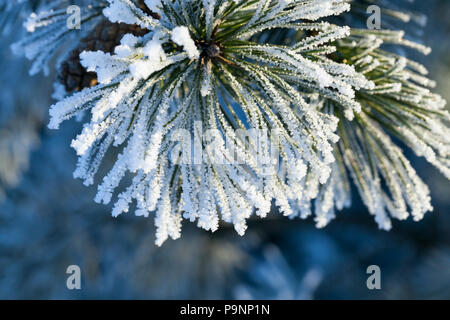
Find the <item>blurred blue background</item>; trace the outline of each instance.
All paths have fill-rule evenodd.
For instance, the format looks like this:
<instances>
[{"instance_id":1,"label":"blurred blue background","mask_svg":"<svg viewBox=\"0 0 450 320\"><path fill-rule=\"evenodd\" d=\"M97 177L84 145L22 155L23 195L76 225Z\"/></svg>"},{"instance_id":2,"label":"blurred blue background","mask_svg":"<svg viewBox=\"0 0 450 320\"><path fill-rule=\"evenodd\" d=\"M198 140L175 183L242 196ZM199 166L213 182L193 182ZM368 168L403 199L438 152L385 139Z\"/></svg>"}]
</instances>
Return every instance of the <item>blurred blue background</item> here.
<instances>
[{"instance_id":1,"label":"blurred blue background","mask_svg":"<svg viewBox=\"0 0 450 320\"><path fill-rule=\"evenodd\" d=\"M15 36L4 36L0 46L0 219L0 299L28 298L37 299L218 299L222 298L243 299L450 299L450 183L424 161L409 154L419 174L431 188L435 210L421 222L395 222L392 232L380 231L355 194L352 209L341 212L330 226L322 230L315 229L312 221L289 220L273 214L268 220L252 220L245 238L238 236L231 227L223 228L213 235L185 223L182 239L167 242L160 248L155 247L153 220L127 215L112 219L109 207L93 203L95 187L87 188L71 177L76 161L75 153L69 146L71 140L80 129L80 124L74 121L64 125L61 130L54 132L46 129L48 107L51 103L52 79L28 76L26 62L11 55L9 45ZM450 1L446 0L420 1L412 8L429 16L429 22L422 33L413 28L412 35L434 49L429 57L414 56L430 68L431 77L438 82L437 91L450 101ZM69 291L66 286L66 268L70 265L79 265L82 271L82 290ZM366 288L366 268L373 264L381 266L382 289L371 291Z\"/></svg>"}]
</instances>

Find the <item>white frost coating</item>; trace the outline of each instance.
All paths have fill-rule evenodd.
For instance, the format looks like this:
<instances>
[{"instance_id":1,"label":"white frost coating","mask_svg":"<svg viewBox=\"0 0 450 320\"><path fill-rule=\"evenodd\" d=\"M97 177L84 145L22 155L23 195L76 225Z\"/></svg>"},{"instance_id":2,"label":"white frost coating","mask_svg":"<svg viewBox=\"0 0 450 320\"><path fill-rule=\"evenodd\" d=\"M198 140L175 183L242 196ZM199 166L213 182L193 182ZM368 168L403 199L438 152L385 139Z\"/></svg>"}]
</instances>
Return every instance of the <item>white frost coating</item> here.
<instances>
[{"instance_id":1,"label":"white frost coating","mask_svg":"<svg viewBox=\"0 0 450 320\"><path fill-rule=\"evenodd\" d=\"M201 84L201 93L202 97L205 97L210 94L211 90L211 70L208 70L208 68L206 65L203 72L203 80Z\"/></svg>"},{"instance_id":2,"label":"white frost coating","mask_svg":"<svg viewBox=\"0 0 450 320\"><path fill-rule=\"evenodd\" d=\"M144 1L147 7L153 12L157 13L161 13L161 0L146 0Z\"/></svg>"},{"instance_id":3,"label":"white frost coating","mask_svg":"<svg viewBox=\"0 0 450 320\"><path fill-rule=\"evenodd\" d=\"M189 30L187 27L183 26L178 26L173 29L171 39L177 44L181 46L183 46L184 49L187 53L190 59L198 59L200 55L200 53L193 40L190 35Z\"/></svg>"},{"instance_id":4,"label":"white frost coating","mask_svg":"<svg viewBox=\"0 0 450 320\"><path fill-rule=\"evenodd\" d=\"M140 20L133 12L129 5L127 0L107 0L111 4L103 10L103 14L112 22L124 23L129 24L140 24Z\"/></svg>"},{"instance_id":5,"label":"white frost coating","mask_svg":"<svg viewBox=\"0 0 450 320\"><path fill-rule=\"evenodd\" d=\"M148 16L130 0L106 0L109 2L109 6L103 9L103 14L112 22L131 24L135 24L140 26L143 28L155 29L160 27L159 21L152 18L153 17Z\"/></svg>"},{"instance_id":6,"label":"white frost coating","mask_svg":"<svg viewBox=\"0 0 450 320\"><path fill-rule=\"evenodd\" d=\"M161 62L165 60L166 60L166 55L162 47L162 45L161 41L153 39L153 40L148 42L145 46L143 50L143 53L147 56L149 60L157 62Z\"/></svg>"},{"instance_id":7,"label":"white frost coating","mask_svg":"<svg viewBox=\"0 0 450 320\"><path fill-rule=\"evenodd\" d=\"M125 35L112 54L100 52L82 52L81 63L89 70L97 73L100 84L68 97L51 107L49 128L58 128L61 122L90 109L91 118L71 144L80 158L74 176L91 185L104 157L111 146L123 148L114 165L99 186L95 201L106 204L114 202L113 217L128 212L136 206L135 215L155 218L157 246L169 238L176 239L180 237L182 219L194 222L199 227L212 232L218 229L221 221L232 224L238 234L243 235L247 228L247 221L253 214L264 219L275 204L280 213L291 218L312 216L318 228L324 227L335 217L336 211L350 205L351 193L349 178L353 180L365 204L381 229L390 230L393 218L403 220L409 217L419 220L432 209L428 190L401 151L384 131L384 122L418 154L423 156L449 177L450 135L444 101L424 86L434 84L425 77L426 71L423 66L393 55L375 52L384 41L414 46L402 40L401 33L389 31L356 36L348 28L314 20L346 11L350 7L346 0L271 1L262 0L227 11L231 2L211 0L174 1L144 1L149 9L161 16L160 21L151 17L129 0L107 0L105 14L111 21L137 24L150 31L144 36ZM252 35L276 28L309 31L298 43L283 46L253 40ZM357 52L357 56L347 57L347 64L340 64L329 57L339 48L344 52ZM44 45L27 47L27 54L37 58ZM115 196L126 174L133 176L132 182ZM32 17L37 30L48 22ZM213 30L220 43L213 43ZM365 95L369 101L360 98Z\"/></svg>"},{"instance_id":8,"label":"white frost coating","mask_svg":"<svg viewBox=\"0 0 450 320\"><path fill-rule=\"evenodd\" d=\"M103 51L89 52L84 51L80 54L80 58L82 66L88 71L97 73L98 82L104 84L110 83L112 79L122 72L128 68L127 63L116 58L117 57L113 57L108 53L104 53Z\"/></svg>"},{"instance_id":9,"label":"white frost coating","mask_svg":"<svg viewBox=\"0 0 450 320\"><path fill-rule=\"evenodd\" d=\"M139 40L138 38L131 34L127 34L123 36L121 40L121 44L119 46L115 47L114 52L117 56L121 58L125 58L132 54L133 51Z\"/></svg>"},{"instance_id":10,"label":"white frost coating","mask_svg":"<svg viewBox=\"0 0 450 320\"><path fill-rule=\"evenodd\" d=\"M164 51L160 40L154 39L146 44L142 51L146 58L145 60L139 60L134 63L130 65L130 72L135 78L140 79L148 78L150 75L166 66L166 65L171 63L170 59L168 60Z\"/></svg>"}]
</instances>

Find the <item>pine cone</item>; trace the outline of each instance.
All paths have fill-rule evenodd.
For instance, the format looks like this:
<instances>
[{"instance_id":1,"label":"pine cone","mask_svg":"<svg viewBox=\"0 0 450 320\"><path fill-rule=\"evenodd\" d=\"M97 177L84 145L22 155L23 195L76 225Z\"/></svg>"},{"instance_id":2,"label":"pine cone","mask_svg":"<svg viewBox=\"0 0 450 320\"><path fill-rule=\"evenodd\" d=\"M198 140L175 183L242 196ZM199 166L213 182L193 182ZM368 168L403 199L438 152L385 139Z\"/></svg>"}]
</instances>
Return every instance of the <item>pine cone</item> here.
<instances>
[{"instance_id":1,"label":"pine cone","mask_svg":"<svg viewBox=\"0 0 450 320\"><path fill-rule=\"evenodd\" d=\"M104 52L112 53L115 47L120 44L120 40L125 34L130 33L136 36L144 36L148 31L135 25L131 25L114 23L104 20L96 26L92 33L87 37L81 40L79 45L76 49L72 51L67 60L62 63L58 77L59 81L63 84L68 93L79 91L85 88L93 86L98 83L96 73L92 72L87 72L83 66L81 65L79 56L82 51L96 51L100 50Z\"/></svg>"}]
</instances>

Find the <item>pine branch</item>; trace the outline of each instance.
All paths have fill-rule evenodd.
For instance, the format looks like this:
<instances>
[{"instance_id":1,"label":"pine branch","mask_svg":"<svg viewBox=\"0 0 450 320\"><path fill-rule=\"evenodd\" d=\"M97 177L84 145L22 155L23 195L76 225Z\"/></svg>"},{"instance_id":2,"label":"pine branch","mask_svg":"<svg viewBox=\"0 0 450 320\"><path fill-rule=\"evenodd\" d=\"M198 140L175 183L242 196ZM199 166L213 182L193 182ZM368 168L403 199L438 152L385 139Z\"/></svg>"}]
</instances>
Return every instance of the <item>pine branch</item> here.
<instances>
[{"instance_id":1,"label":"pine branch","mask_svg":"<svg viewBox=\"0 0 450 320\"><path fill-rule=\"evenodd\" d=\"M138 216L154 215L157 228L156 242L159 246L168 238L179 238L183 220L188 220L209 231L217 231L220 221L232 223L239 234L244 235L250 216L266 217L274 203L284 216L305 218L313 214L318 227L324 227L335 215L335 210L350 206L350 176L358 189L364 202L382 229L391 229L391 217L403 220L411 214L415 220L420 220L431 207L428 188L420 179L392 137L399 139L450 177L449 142L449 116L442 98L431 92L432 83L422 65L383 49L383 43L409 47L428 54L429 48L405 39L402 31L380 30L361 30L344 26L340 17L354 5L349 15L357 16L363 5L384 1L312 0L150 0L108 0L83 9L83 22L93 26L106 17L110 22L136 25L148 31L141 36L125 35L113 53L86 51L80 54L81 62L88 72L96 72L99 84L70 96L51 107L49 127L55 129L64 121L89 109L92 117L72 144L80 159L74 176L91 186L108 150L115 147L122 150L113 167L99 186L95 201L107 204L115 197L114 216L130 211L134 201ZM60 26L65 22L62 1L55 5L59 10L38 13L29 20L31 35L18 44L33 61L32 74L42 69L72 33ZM127 173L133 176L131 184L118 195L113 195ZM405 20L412 15L390 9L383 11L396 19ZM252 132L269 133L270 137L253 136Z\"/></svg>"}]
</instances>

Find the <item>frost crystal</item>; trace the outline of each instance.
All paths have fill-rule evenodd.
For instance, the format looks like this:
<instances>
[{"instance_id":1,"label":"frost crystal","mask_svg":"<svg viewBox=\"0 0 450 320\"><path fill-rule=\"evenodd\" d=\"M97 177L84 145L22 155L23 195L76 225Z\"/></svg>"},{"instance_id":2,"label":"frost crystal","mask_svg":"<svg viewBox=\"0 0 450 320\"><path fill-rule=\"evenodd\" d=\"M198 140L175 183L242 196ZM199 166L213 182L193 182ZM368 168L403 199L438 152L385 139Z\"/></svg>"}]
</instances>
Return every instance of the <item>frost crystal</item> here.
<instances>
[{"instance_id":1,"label":"frost crystal","mask_svg":"<svg viewBox=\"0 0 450 320\"><path fill-rule=\"evenodd\" d=\"M200 54L200 53L190 35L188 28L184 26L180 26L182 27L175 27L172 31L172 35L171 37L172 41L181 46L182 46L187 53L190 59L195 59L199 58Z\"/></svg>"}]
</instances>

